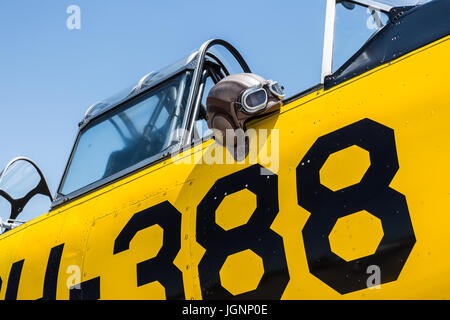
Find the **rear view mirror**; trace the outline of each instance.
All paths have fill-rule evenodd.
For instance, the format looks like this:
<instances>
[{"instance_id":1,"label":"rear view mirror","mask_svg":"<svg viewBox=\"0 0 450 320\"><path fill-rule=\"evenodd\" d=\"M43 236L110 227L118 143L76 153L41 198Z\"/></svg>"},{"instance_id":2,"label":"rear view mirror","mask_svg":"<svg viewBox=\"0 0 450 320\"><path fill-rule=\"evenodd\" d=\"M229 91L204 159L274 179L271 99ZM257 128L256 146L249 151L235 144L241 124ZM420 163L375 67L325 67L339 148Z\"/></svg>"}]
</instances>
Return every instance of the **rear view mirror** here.
<instances>
[{"instance_id":1,"label":"rear view mirror","mask_svg":"<svg viewBox=\"0 0 450 320\"><path fill-rule=\"evenodd\" d=\"M349 10L353 10L355 8L355 4L347 1L342 1L341 3L345 8Z\"/></svg>"},{"instance_id":2,"label":"rear view mirror","mask_svg":"<svg viewBox=\"0 0 450 320\"><path fill-rule=\"evenodd\" d=\"M39 194L48 197L51 201L53 200L47 183L41 171L33 161L24 157L19 157L10 161L0 175L0 197L4 198L9 203L9 207L2 198L1 211L9 208L9 212L0 212L0 222L0 226L5 232L24 222L16 220L25 207L33 197ZM5 221L1 217L8 217Z\"/></svg>"}]
</instances>

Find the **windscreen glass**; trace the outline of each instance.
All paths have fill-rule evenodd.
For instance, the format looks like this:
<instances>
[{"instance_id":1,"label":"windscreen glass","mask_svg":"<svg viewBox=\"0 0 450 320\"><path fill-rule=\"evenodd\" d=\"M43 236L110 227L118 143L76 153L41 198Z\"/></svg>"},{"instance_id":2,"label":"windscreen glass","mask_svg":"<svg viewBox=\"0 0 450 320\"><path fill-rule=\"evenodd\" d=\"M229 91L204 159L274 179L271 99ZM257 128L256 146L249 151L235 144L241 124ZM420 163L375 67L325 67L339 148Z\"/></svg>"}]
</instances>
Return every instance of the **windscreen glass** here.
<instances>
[{"instance_id":1,"label":"windscreen glass","mask_svg":"<svg viewBox=\"0 0 450 320\"><path fill-rule=\"evenodd\" d=\"M349 2L342 2L336 5L335 36L333 58L333 72L337 70L340 67L360 49L368 40L388 23L388 18L387 14L377 10Z\"/></svg>"},{"instance_id":2,"label":"windscreen glass","mask_svg":"<svg viewBox=\"0 0 450 320\"><path fill-rule=\"evenodd\" d=\"M3 222L13 223L14 225L7 226L2 224L3 231L9 230L19 224L33 219L47 211L51 203L51 193L45 180L38 168L30 159L19 157L12 160L0 174L0 217Z\"/></svg>"},{"instance_id":3,"label":"windscreen glass","mask_svg":"<svg viewBox=\"0 0 450 320\"><path fill-rule=\"evenodd\" d=\"M12 163L5 170L1 175L0 184L0 190L2 190L14 199L19 199L25 197L28 192L33 189L38 185L41 180L41 178L38 172L34 166L30 163L23 160L19 160Z\"/></svg>"},{"instance_id":4,"label":"windscreen glass","mask_svg":"<svg viewBox=\"0 0 450 320\"><path fill-rule=\"evenodd\" d=\"M60 190L61 194L65 195L80 189L102 179L109 177L121 171L169 150L180 141L180 135L185 113L190 84L191 74L186 72L170 80L129 102L125 105L95 120L84 129L78 140Z\"/></svg>"}]
</instances>

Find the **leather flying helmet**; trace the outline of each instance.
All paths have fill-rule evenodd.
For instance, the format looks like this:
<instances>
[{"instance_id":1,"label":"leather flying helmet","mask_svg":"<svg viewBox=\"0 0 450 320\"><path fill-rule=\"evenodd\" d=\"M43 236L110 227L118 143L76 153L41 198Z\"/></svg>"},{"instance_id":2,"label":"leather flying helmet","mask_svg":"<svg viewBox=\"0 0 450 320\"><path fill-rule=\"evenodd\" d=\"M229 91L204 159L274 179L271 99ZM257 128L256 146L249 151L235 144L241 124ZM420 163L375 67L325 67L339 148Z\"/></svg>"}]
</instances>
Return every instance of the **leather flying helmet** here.
<instances>
[{"instance_id":1,"label":"leather flying helmet","mask_svg":"<svg viewBox=\"0 0 450 320\"><path fill-rule=\"evenodd\" d=\"M284 96L283 87L276 82L271 80L266 80L258 75L250 73L231 74L224 78L212 87L206 100L208 116L208 127L214 131L216 136L222 144L225 144L227 139L226 130L230 129L234 130L241 129L245 131L245 123L250 118L277 110L281 107Z\"/></svg>"}]
</instances>

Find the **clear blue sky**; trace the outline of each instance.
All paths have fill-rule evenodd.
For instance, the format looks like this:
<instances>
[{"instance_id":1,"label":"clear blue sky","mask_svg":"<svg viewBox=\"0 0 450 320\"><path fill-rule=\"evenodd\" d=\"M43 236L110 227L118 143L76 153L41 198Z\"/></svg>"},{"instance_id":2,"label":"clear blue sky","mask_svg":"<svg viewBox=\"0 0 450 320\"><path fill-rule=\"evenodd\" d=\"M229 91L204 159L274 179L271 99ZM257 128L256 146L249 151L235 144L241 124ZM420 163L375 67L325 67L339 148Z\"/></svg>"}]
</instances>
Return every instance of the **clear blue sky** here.
<instances>
[{"instance_id":1,"label":"clear blue sky","mask_svg":"<svg viewBox=\"0 0 450 320\"><path fill-rule=\"evenodd\" d=\"M0 168L16 155L25 155L35 160L47 177L53 193L56 189L77 132L77 125L90 105L136 82L145 74L169 64L195 50L206 40L216 37L222 38L235 45L247 61L254 72L284 83L288 94L293 94L319 82L322 50L325 1L315 0L268 1L206 0L189 1L109 0L48 0L42 1L2 0L0 4ZM67 7L74 4L81 8L81 30L70 30L66 27Z\"/></svg>"},{"instance_id":2,"label":"clear blue sky","mask_svg":"<svg viewBox=\"0 0 450 320\"><path fill-rule=\"evenodd\" d=\"M77 132L77 125L90 105L135 83L145 74L171 63L196 49L206 40L217 37L229 41L239 50L255 73L278 81L285 85L288 95L292 95L318 83L320 79L325 10L325 0L289 0L277 1L235 0L219 1L215 0L167 1L141 0L45 0L39 1L1 0L0 8L0 168L12 158L19 155L27 156L35 160L47 176L51 190L55 192ZM65 26L69 14L65 12L69 5L78 5L81 10L81 30L70 30ZM358 48L362 41L348 37L341 48L351 48L350 53ZM352 27L338 20L337 24L344 30L351 31Z\"/></svg>"}]
</instances>

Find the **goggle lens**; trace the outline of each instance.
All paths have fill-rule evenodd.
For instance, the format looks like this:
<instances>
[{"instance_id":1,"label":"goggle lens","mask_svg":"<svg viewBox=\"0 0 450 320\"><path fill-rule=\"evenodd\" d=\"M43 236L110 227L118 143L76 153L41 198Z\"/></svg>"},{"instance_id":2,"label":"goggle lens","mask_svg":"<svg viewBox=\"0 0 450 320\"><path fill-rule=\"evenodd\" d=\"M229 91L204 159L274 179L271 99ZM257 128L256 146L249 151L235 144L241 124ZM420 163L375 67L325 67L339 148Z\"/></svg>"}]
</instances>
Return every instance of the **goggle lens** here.
<instances>
[{"instance_id":1,"label":"goggle lens","mask_svg":"<svg viewBox=\"0 0 450 320\"><path fill-rule=\"evenodd\" d=\"M264 89L260 89L247 95L245 99L245 104L248 108L253 109L255 109L265 105L267 102L267 93Z\"/></svg>"},{"instance_id":2,"label":"goggle lens","mask_svg":"<svg viewBox=\"0 0 450 320\"><path fill-rule=\"evenodd\" d=\"M280 98L283 98L285 95L284 90L285 89L276 82L274 83L272 83L269 87L273 94L274 94Z\"/></svg>"}]
</instances>

